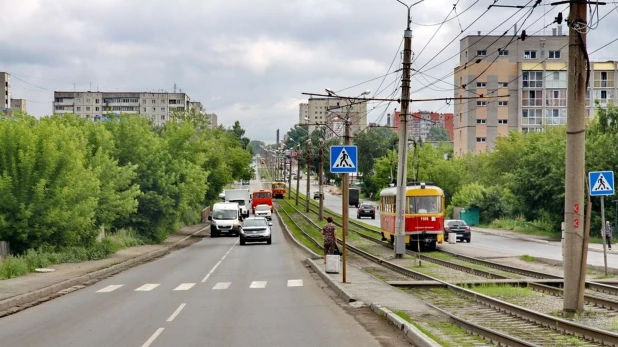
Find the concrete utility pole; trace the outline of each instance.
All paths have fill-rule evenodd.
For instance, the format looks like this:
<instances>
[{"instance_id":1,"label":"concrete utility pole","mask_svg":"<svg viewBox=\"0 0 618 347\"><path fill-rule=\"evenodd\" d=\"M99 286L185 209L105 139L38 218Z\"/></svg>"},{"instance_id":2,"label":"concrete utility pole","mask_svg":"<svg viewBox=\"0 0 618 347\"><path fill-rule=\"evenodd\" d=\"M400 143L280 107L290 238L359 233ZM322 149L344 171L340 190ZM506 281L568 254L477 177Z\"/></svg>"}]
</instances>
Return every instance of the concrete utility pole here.
<instances>
[{"instance_id":1,"label":"concrete utility pole","mask_svg":"<svg viewBox=\"0 0 618 347\"><path fill-rule=\"evenodd\" d=\"M587 4L585 0L571 0L569 18L569 41L567 115L567 129L565 191L565 236L564 273L564 293L563 310L568 314L582 312L584 308L584 284L585 273L582 274L583 253L588 251L583 249L584 237L584 221L583 217L585 169L585 125L586 117L585 113L586 75L587 68L583 50L586 46Z\"/></svg>"},{"instance_id":2,"label":"concrete utility pole","mask_svg":"<svg viewBox=\"0 0 618 347\"><path fill-rule=\"evenodd\" d=\"M348 172L343 174L342 189L342 255L343 259L342 264L342 282L346 284L346 237L348 232L349 212L349 176ZM346 116L346 119L344 121L345 125L344 138L344 145L350 145L350 124L349 117Z\"/></svg>"},{"instance_id":3,"label":"concrete utility pole","mask_svg":"<svg viewBox=\"0 0 618 347\"><path fill-rule=\"evenodd\" d=\"M300 145L298 145L298 149L296 158L297 160L297 165L296 192L296 196L295 203L297 207L299 203L299 191L300 171Z\"/></svg>"},{"instance_id":4,"label":"concrete utility pole","mask_svg":"<svg viewBox=\"0 0 618 347\"><path fill-rule=\"evenodd\" d=\"M324 199L323 186L323 141L324 140L320 139L319 146L319 179L318 177L319 183L319 192L320 196L319 205L319 221L323 220Z\"/></svg>"},{"instance_id":5,"label":"concrete utility pole","mask_svg":"<svg viewBox=\"0 0 618 347\"><path fill-rule=\"evenodd\" d=\"M395 245L394 249L396 258L402 258L406 251L405 236L405 209L407 205L406 198L407 176L407 125L408 109L410 97L411 54L411 48L412 32L410 28L411 19L410 14L411 7L417 4L421 1L409 6L398 0L396 0L408 8L407 27L404 33L404 55L402 84L399 143L399 155L397 177L396 212L396 226Z\"/></svg>"},{"instance_id":6,"label":"concrete utility pole","mask_svg":"<svg viewBox=\"0 0 618 347\"><path fill-rule=\"evenodd\" d=\"M290 155L286 156L288 161L289 161L288 180L288 199L291 199L291 188L292 174L291 176L292 168L292 157L290 152Z\"/></svg>"},{"instance_id":7,"label":"concrete utility pole","mask_svg":"<svg viewBox=\"0 0 618 347\"><path fill-rule=\"evenodd\" d=\"M307 162L306 169L307 167L306 188L306 205L305 212L309 213L310 211L310 180L310 168L311 158L309 149L311 145L311 141L310 138L307 142L307 149L306 158Z\"/></svg>"}]
</instances>

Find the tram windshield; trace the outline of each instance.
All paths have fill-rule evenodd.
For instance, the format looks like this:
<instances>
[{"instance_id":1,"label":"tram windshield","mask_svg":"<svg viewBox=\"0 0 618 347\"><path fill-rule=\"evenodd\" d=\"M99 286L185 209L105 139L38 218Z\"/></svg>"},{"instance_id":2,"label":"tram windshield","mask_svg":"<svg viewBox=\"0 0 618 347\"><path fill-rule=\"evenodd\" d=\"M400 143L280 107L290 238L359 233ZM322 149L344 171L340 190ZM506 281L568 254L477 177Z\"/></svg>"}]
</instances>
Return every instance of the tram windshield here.
<instances>
[{"instance_id":1,"label":"tram windshield","mask_svg":"<svg viewBox=\"0 0 618 347\"><path fill-rule=\"evenodd\" d=\"M408 213L415 214L422 214L426 213L433 214L442 212L441 196L418 196L416 197L408 197Z\"/></svg>"}]
</instances>

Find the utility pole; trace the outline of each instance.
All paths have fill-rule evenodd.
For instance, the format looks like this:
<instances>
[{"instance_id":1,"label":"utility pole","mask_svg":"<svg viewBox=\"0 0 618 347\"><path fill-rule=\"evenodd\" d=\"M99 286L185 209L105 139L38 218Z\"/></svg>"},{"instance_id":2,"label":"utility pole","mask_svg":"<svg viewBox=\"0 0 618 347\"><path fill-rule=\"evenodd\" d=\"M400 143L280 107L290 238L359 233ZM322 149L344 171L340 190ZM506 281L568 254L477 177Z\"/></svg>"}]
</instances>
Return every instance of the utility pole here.
<instances>
[{"instance_id":1,"label":"utility pole","mask_svg":"<svg viewBox=\"0 0 618 347\"><path fill-rule=\"evenodd\" d=\"M349 214L349 173L343 173L342 190L342 259L343 257L342 266L342 282L346 284L346 237L348 232ZM349 118L347 115L344 121L345 125L344 138L344 145L350 145L350 125Z\"/></svg>"},{"instance_id":2,"label":"utility pole","mask_svg":"<svg viewBox=\"0 0 618 347\"><path fill-rule=\"evenodd\" d=\"M311 141L310 138L307 142L307 149L306 158L307 162L306 169L307 167L306 188L306 205L305 212L309 213L310 211L310 204L309 206L310 200L310 166L311 160L310 151Z\"/></svg>"},{"instance_id":3,"label":"utility pole","mask_svg":"<svg viewBox=\"0 0 618 347\"><path fill-rule=\"evenodd\" d=\"M291 176L292 168L292 157L290 152L290 155L286 155L287 159L288 160L289 160L288 180L288 199L291 199L291 190L292 174Z\"/></svg>"},{"instance_id":4,"label":"utility pole","mask_svg":"<svg viewBox=\"0 0 618 347\"><path fill-rule=\"evenodd\" d=\"M395 258L402 258L406 251L405 236L405 209L407 205L406 198L407 176L407 121L410 96L411 53L411 48L412 32L410 28L411 19L410 14L410 8L421 1L409 6L398 0L396 0L408 8L407 23L407 27L404 33L404 56L402 82L401 111L400 115L399 154L397 177L396 211L395 248Z\"/></svg>"},{"instance_id":5,"label":"utility pole","mask_svg":"<svg viewBox=\"0 0 618 347\"><path fill-rule=\"evenodd\" d=\"M319 174L318 172L319 178L318 176L319 184L319 192L320 196L319 203L319 221L323 220L324 199L323 186L323 143L322 139L320 139L319 146Z\"/></svg>"},{"instance_id":6,"label":"utility pole","mask_svg":"<svg viewBox=\"0 0 618 347\"><path fill-rule=\"evenodd\" d=\"M585 168L585 113L586 75L587 67L583 51L586 46L586 37L585 30L587 23L587 0L570 0L569 24L569 53L567 110L565 196L565 236L564 273L564 293L563 308L564 312L571 315L584 310L584 284L585 275L582 262L586 259L583 246L584 238L584 217L583 219Z\"/></svg>"},{"instance_id":7,"label":"utility pole","mask_svg":"<svg viewBox=\"0 0 618 347\"><path fill-rule=\"evenodd\" d=\"M299 203L299 191L300 171L300 145L298 145L298 149L296 158L297 160L297 165L296 192L296 198L295 203L297 207Z\"/></svg>"}]
</instances>

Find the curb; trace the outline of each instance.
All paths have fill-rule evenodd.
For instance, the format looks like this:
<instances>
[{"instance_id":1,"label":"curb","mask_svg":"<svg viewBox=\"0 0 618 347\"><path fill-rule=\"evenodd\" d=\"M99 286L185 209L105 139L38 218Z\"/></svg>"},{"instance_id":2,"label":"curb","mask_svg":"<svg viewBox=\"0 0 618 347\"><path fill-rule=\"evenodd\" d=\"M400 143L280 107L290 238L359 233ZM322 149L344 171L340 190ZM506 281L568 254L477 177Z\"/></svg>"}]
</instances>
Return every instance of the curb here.
<instances>
[{"instance_id":1,"label":"curb","mask_svg":"<svg viewBox=\"0 0 618 347\"><path fill-rule=\"evenodd\" d=\"M0 301L0 316L6 315L4 311L11 309L17 306L26 305L31 303L53 295L55 293L92 280L98 279L119 273L147 261L157 258L166 254L172 249L184 241L208 228L207 226L185 237L171 245L165 247L161 249L149 252L110 266L106 268L97 270L83 275L60 282L34 291L14 296Z\"/></svg>"},{"instance_id":2,"label":"curb","mask_svg":"<svg viewBox=\"0 0 618 347\"><path fill-rule=\"evenodd\" d=\"M382 316L386 318L394 325L405 333L407 339L415 345L419 347L438 347L442 346L430 338L413 325L397 315L388 309L383 307L379 304L373 303L375 304L371 304L371 308L377 315Z\"/></svg>"},{"instance_id":3,"label":"curb","mask_svg":"<svg viewBox=\"0 0 618 347\"><path fill-rule=\"evenodd\" d=\"M322 257L304 245L298 240L294 236L287 226L283 221L277 209L274 209L276 214L278 218L279 224L279 225L284 227L282 228L287 232L288 236L292 239L294 243L310 255L312 257L309 259L322 259Z\"/></svg>"},{"instance_id":4,"label":"curb","mask_svg":"<svg viewBox=\"0 0 618 347\"><path fill-rule=\"evenodd\" d=\"M309 263L316 273L318 273L320 276L327 284L332 290L336 292L338 296L345 300L349 303L351 302L355 302L356 300L351 294L347 293L345 289L339 284L334 281L326 274L322 268L316 265L309 257L306 262Z\"/></svg>"}]
</instances>

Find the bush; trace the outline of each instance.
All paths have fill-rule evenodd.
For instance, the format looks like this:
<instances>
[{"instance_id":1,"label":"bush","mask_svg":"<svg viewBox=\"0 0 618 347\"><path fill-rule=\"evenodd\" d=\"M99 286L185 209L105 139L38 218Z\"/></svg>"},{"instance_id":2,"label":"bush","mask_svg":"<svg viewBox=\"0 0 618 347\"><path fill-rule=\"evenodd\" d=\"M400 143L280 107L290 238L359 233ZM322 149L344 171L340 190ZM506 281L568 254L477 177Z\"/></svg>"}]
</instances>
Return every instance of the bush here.
<instances>
[{"instance_id":1,"label":"bush","mask_svg":"<svg viewBox=\"0 0 618 347\"><path fill-rule=\"evenodd\" d=\"M10 256L0 262L0 279L6 279L20 276L30 272L28 265L24 259L21 257Z\"/></svg>"}]
</instances>

